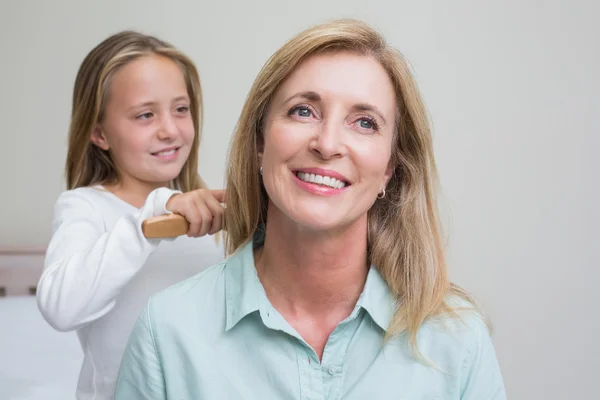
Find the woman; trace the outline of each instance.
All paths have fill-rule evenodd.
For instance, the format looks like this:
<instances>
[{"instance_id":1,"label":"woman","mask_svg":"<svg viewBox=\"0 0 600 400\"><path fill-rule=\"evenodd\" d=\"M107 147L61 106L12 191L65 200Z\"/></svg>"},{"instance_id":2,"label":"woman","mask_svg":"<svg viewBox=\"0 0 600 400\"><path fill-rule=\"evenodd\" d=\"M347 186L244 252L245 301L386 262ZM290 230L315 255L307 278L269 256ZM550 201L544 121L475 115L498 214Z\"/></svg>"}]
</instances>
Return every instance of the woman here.
<instances>
[{"instance_id":1,"label":"woman","mask_svg":"<svg viewBox=\"0 0 600 400\"><path fill-rule=\"evenodd\" d=\"M155 399L367 399L505 399L504 385L486 324L465 292L448 282L435 201L435 169L430 132L424 107L406 62L369 26L350 19L315 26L292 39L274 54L257 77L246 102L232 144L228 172L226 229L229 251L233 254L228 260L154 297L137 323L122 364L116 395L118 399L140 398Z\"/></svg>"}]
</instances>

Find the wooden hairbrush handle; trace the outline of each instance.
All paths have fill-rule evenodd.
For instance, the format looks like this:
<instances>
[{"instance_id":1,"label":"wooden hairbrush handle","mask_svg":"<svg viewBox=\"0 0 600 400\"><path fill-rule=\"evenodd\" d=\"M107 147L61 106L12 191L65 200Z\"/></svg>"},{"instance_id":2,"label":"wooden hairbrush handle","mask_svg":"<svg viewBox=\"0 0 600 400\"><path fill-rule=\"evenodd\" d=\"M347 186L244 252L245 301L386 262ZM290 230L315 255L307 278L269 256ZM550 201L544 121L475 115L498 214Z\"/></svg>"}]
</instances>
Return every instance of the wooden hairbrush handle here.
<instances>
[{"instance_id":1,"label":"wooden hairbrush handle","mask_svg":"<svg viewBox=\"0 0 600 400\"><path fill-rule=\"evenodd\" d=\"M142 222L142 232L146 238L170 238L185 235L189 229L189 223L186 218L178 214L168 214L160 216L154 217L147 219Z\"/></svg>"}]
</instances>

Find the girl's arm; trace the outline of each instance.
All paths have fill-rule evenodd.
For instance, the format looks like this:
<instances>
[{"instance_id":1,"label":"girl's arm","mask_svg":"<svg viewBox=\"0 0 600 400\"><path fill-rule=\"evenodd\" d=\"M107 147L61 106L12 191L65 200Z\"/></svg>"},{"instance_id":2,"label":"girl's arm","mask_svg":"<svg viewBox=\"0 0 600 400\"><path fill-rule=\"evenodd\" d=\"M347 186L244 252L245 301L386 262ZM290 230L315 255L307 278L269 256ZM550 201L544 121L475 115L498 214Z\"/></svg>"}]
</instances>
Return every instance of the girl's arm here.
<instances>
[{"instance_id":1,"label":"girl's arm","mask_svg":"<svg viewBox=\"0 0 600 400\"><path fill-rule=\"evenodd\" d=\"M165 206L170 197L179 192L164 188L159 188L150 193L142 209L135 213L120 218L111 230L107 231L103 220L88 198L77 191L65 191L58 199L54 209L53 234L47 250L44 269L39 281L36 295L39 309L48 323L59 331L73 330L101 317L110 311L115 305L115 299L122 289L142 267L151 253L159 243L159 239L146 239L141 232L141 224L144 219L168 213Z\"/></svg>"}]
</instances>

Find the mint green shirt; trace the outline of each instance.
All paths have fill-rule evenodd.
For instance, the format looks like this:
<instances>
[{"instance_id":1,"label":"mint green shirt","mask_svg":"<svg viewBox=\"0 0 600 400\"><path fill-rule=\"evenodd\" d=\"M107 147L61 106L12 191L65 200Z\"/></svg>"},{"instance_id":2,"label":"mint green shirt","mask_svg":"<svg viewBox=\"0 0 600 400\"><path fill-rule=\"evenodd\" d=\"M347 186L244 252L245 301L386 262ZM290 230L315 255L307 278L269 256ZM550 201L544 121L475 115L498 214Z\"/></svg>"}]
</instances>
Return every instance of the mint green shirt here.
<instances>
[{"instance_id":1,"label":"mint green shirt","mask_svg":"<svg viewBox=\"0 0 600 400\"><path fill-rule=\"evenodd\" d=\"M253 256L253 246L251 241L227 260L153 296L134 328L120 368L116 391L116 400L151 399L196 400L281 400L285 399L320 400L385 400L389 399L432 400L504 400L506 396L502 377L487 327L475 313L466 314L460 319L426 322L419 331L418 348L435 367L424 364L413 357L404 334L383 345L383 338L394 311L394 300L384 280L374 267L370 268L364 289L351 315L338 325L327 341L321 362L313 350L270 303L256 273Z\"/></svg>"}]
</instances>

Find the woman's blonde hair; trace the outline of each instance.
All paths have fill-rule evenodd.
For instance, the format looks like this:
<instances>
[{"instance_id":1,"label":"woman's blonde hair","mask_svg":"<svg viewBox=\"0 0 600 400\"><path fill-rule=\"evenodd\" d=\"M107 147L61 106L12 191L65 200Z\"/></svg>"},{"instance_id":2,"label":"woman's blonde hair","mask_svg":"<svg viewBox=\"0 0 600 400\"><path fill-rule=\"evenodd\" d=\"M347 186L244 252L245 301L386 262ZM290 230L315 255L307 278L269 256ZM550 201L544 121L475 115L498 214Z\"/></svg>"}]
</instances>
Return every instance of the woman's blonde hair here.
<instances>
[{"instance_id":1,"label":"woman's blonde hair","mask_svg":"<svg viewBox=\"0 0 600 400\"><path fill-rule=\"evenodd\" d=\"M228 253L233 252L253 237L256 230L266 222L268 198L259 178L258 146L263 140L263 124L271 99L284 80L308 57L324 52L349 51L375 58L387 71L396 92L397 113L396 128L391 158L394 168L383 199L377 200L368 213L368 250L370 262L377 267L398 301L398 307L386 335L387 339L406 331L414 351L420 355L416 346L417 331L427 318L455 311L446 300L452 293L474 305L470 296L460 288L450 283L448 279L436 199L437 176L429 122L425 108L407 62L399 52L388 45L380 34L366 24L355 20L338 20L313 27L299 34L274 53L258 75L248 95L232 140L228 164L226 236Z\"/></svg>"},{"instance_id":2,"label":"woman's blonde hair","mask_svg":"<svg viewBox=\"0 0 600 400\"><path fill-rule=\"evenodd\" d=\"M66 167L67 189L98 184L116 184L119 178L110 153L92 144L90 140L92 132L97 123L101 124L110 92L110 86L114 74L126 65L143 57L154 55L165 57L176 63L182 71L190 100L190 110L195 131L192 147L188 158L179 174L169 185L184 192L205 187L197 171L198 157L198 149L201 135L202 117L202 94L200 80L196 67L190 59L170 44L155 37L132 31L122 31L107 38L90 51L81 64L75 82L72 103L72 112L69 133Z\"/></svg>"}]
</instances>

